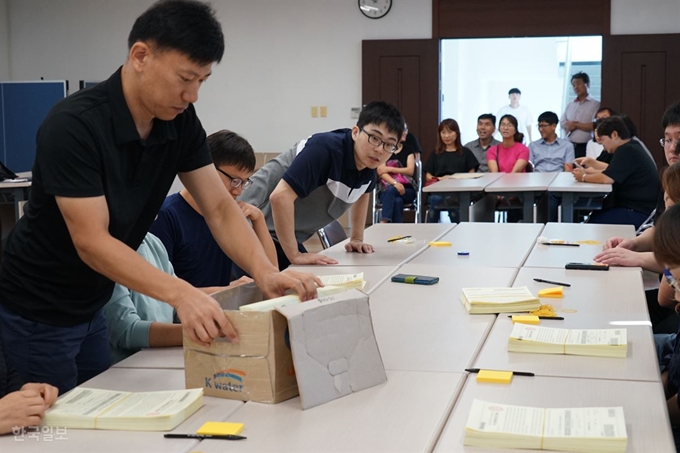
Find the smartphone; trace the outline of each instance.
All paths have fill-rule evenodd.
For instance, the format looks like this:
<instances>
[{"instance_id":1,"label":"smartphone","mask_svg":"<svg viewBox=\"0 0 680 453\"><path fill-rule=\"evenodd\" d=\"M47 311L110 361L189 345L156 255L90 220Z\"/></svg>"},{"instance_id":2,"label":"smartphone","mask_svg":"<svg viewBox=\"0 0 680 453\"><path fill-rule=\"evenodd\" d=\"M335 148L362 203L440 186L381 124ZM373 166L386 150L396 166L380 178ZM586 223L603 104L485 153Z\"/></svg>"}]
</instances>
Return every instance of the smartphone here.
<instances>
[{"instance_id":1,"label":"smartphone","mask_svg":"<svg viewBox=\"0 0 680 453\"><path fill-rule=\"evenodd\" d=\"M580 270L588 270L605 271L609 271L609 265L605 264L597 264L575 263L568 263L565 265L565 269Z\"/></svg>"},{"instance_id":2,"label":"smartphone","mask_svg":"<svg viewBox=\"0 0 680 453\"><path fill-rule=\"evenodd\" d=\"M439 282L439 277L436 277L417 275L401 274L397 274L391 277L391 281L394 282L414 284L429 285L435 284Z\"/></svg>"}]
</instances>

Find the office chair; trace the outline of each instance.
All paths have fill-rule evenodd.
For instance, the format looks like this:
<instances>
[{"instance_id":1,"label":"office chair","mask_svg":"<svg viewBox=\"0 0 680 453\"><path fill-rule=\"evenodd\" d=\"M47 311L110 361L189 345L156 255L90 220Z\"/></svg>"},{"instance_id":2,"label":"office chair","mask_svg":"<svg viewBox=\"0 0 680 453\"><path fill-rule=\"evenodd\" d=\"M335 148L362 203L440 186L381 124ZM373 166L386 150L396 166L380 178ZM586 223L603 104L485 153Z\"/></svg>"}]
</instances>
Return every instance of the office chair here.
<instances>
[{"instance_id":1,"label":"office chair","mask_svg":"<svg viewBox=\"0 0 680 453\"><path fill-rule=\"evenodd\" d=\"M324 227L317 230L317 235L324 249L326 249L348 238L345 231L341 224L336 220L333 221Z\"/></svg>"}]
</instances>

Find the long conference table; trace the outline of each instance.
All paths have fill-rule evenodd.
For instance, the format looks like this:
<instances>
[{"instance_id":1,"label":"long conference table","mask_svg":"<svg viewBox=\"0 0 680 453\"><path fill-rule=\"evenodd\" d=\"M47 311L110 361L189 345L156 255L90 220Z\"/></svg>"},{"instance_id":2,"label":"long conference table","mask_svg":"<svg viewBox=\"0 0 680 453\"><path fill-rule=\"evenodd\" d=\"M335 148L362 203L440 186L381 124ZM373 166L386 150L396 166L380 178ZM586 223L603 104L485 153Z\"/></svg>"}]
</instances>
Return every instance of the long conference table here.
<instances>
[{"instance_id":1,"label":"long conference table","mask_svg":"<svg viewBox=\"0 0 680 453\"><path fill-rule=\"evenodd\" d=\"M489 218L482 211L495 209L495 203L489 203L490 198L495 200L494 196L517 196L522 199L523 218L527 221L543 221L535 210L536 202L542 194L551 193L561 198L560 206L561 222L569 223L573 222L574 204L580 199L590 199L604 196L612 191L612 184L597 184L575 181L570 172L557 172L541 173L533 172L531 173L486 173L454 175L423 188L424 195L438 194L450 199L450 207L458 209L461 222L475 221L475 217ZM480 205L481 209L476 209L476 205Z\"/></svg>"},{"instance_id":2,"label":"long conference table","mask_svg":"<svg viewBox=\"0 0 680 453\"><path fill-rule=\"evenodd\" d=\"M298 397L273 405L204 397L204 406L172 432L191 433L205 421L227 421L245 423L245 441L163 439L162 433L68 430L68 441L48 442L27 439L18 443L11 435L0 438L0 451L59 452L157 451L162 452L280 451L293 452L413 452L504 451L463 446L464 428L473 398L506 404L546 407L623 406L629 440L628 451L675 451L661 384L639 268L613 269L608 272L564 270L564 259L591 260L608 236L633 236L633 227L571 224L524 225L500 224L462 224L456 225L376 225L367 229L366 239L378 249L374 257L347 253L342 243L322 252L339 260L339 266L304 267L320 274L365 272L375 334L388 376L387 383L302 411ZM570 283L562 299L541 299L552 305L564 321L546 320L540 325L569 328L628 328L629 349L627 359L508 353L507 340L512 324L507 315L469 315L458 298L463 287L492 286L527 286L534 294L547 285L533 281L534 277ZM139 391L184 389L182 348L144 349L86 383L85 387ZM475 375L464 370L470 367L533 372L533 377L515 376L509 385L476 383ZM432 286L408 285L391 282L389 277L397 272L438 276L441 282ZM547 256L536 239L546 237L601 243L587 247L551 247ZM395 235L413 235L413 244L386 242ZM452 241L452 247L430 247L428 242L436 239ZM457 255L463 244L470 253L467 257ZM377 256L381 251L392 258L392 263ZM504 238L505 249L490 238Z\"/></svg>"}]
</instances>

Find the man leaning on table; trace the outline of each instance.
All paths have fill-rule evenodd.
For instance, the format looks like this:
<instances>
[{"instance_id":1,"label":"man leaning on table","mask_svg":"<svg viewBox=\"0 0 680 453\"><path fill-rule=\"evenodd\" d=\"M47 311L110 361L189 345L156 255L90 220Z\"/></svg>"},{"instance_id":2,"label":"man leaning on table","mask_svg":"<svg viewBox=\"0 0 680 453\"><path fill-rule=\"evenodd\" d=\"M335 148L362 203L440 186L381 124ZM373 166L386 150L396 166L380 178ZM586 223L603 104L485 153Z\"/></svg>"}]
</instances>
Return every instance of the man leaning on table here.
<instances>
[{"instance_id":1,"label":"man leaning on table","mask_svg":"<svg viewBox=\"0 0 680 453\"><path fill-rule=\"evenodd\" d=\"M115 282L174 306L190 339L206 344L220 335L238 341L237 335L215 300L189 284L154 268L135 252L147 232L177 174L198 203L221 248L249 273L267 296L276 296L294 288L304 300L314 297L319 279L309 274L279 273L269 260L234 200L228 193L213 166L204 131L193 107L200 86L210 76L213 64L221 60L224 49L224 35L211 7L198 1L174 0L156 2L136 20L128 39L129 50L126 62L105 82L64 99L52 109L38 131L32 189L25 213L8 238L0 281L0 322L10 361L24 380L51 383L64 392L106 369L110 362L108 337L102 308L111 296Z\"/></svg>"}]
</instances>

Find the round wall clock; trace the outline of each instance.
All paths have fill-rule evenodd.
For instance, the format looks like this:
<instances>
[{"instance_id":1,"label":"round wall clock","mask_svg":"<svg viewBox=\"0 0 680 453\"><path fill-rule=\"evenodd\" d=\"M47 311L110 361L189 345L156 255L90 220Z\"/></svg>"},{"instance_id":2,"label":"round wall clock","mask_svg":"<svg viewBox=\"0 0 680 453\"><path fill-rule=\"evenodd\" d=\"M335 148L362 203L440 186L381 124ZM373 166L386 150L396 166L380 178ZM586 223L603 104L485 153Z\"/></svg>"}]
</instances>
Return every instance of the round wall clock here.
<instances>
[{"instance_id":1,"label":"round wall clock","mask_svg":"<svg viewBox=\"0 0 680 453\"><path fill-rule=\"evenodd\" d=\"M383 17L390 11L392 4L392 0L358 0L358 4L359 8L363 15L371 19L379 19Z\"/></svg>"}]
</instances>

